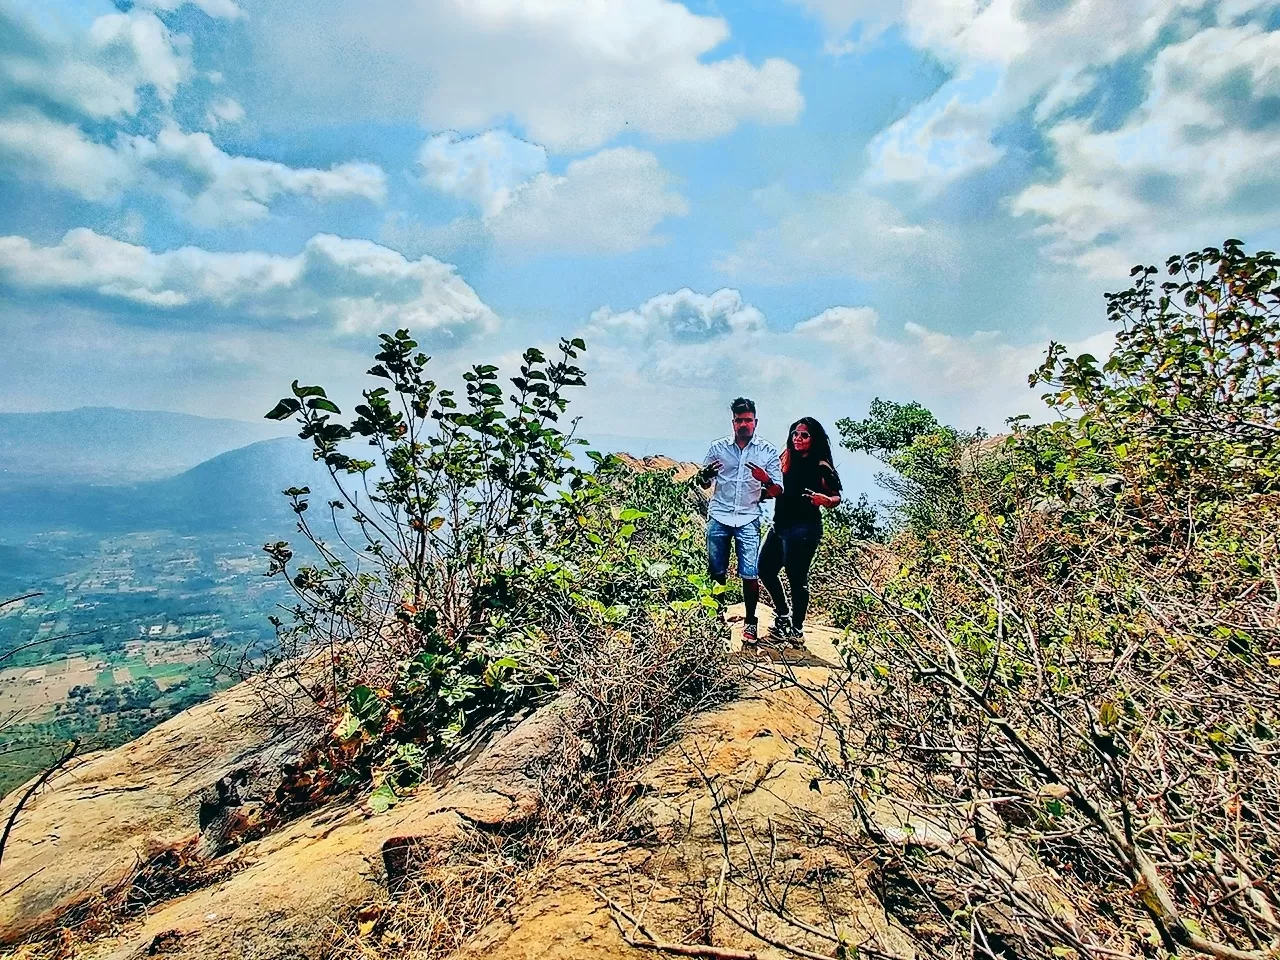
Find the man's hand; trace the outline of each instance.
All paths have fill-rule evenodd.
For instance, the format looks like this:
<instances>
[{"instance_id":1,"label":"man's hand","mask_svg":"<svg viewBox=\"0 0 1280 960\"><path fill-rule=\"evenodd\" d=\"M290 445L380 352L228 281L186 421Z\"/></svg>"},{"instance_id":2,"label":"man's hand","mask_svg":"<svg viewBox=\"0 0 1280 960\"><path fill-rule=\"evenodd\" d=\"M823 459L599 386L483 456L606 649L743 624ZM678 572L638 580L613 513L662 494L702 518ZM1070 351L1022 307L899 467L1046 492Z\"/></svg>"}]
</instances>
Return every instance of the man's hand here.
<instances>
[{"instance_id":1,"label":"man's hand","mask_svg":"<svg viewBox=\"0 0 1280 960\"><path fill-rule=\"evenodd\" d=\"M716 459L705 465L697 475L696 478L700 486L704 488L708 487L723 466L722 460Z\"/></svg>"}]
</instances>

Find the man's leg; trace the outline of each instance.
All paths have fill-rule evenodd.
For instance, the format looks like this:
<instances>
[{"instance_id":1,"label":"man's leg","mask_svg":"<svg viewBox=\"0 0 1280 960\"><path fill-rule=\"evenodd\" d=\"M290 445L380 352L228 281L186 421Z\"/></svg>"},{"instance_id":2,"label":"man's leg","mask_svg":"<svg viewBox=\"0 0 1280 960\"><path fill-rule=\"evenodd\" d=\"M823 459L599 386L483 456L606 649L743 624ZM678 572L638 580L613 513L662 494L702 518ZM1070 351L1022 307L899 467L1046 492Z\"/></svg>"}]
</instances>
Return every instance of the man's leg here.
<instances>
[{"instance_id":1,"label":"man's leg","mask_svg":"<svg viewBox=\"0 0 1280 960\"><path fill-rule=\"evenodd\" d=\"M756 614L760 591L758 564L760 549L760 524L758 520L744 526L735 529L734 534L739 574L742 580L747 626L754 640L757 621Z\"/></svg>"},{"instance_id":2,"label":"man's leg","mask_svg":"<svg viewBox=\"0 0 1280 960\"><path fill-rule=\"evenodd\" d=\"M706 539L708 559L708 575L714 582L724 585L727 581L728 564L730 543L734 530L709 517L706 528Z\"/></svg>"}]
</instances>

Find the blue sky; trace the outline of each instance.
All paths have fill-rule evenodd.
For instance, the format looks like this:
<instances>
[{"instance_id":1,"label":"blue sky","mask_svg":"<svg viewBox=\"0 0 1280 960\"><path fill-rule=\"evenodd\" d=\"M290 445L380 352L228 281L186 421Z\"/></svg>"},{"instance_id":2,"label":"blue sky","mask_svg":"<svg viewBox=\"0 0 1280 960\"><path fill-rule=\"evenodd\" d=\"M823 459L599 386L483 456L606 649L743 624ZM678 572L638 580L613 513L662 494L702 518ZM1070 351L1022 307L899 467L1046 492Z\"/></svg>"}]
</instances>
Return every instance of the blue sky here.
<instances>
[{"instance_id":1,"label":"blue sky","mask_svg":"<svg viewBox=\"0 0 1280 960\"><path fill-rule=\"evenodd\" d=\"M1025 381L1051 337L1097 353L1108 345L1103 292L1124 287L1129 266L1237 236L1258 247L1280 240L1280 3L1251 0L688 0L296 0L141 0L137 3L0 1L0 411L108 404L255 419L295 376L353 397L379 332L406 324L429 346L445 380L470 361L512 359L524 345L583 335L590 382L578 405L591 431L693 440L724 431L727 400L742 393L759 399L766 433L801 415L862 415L873 396L921 400L957 425L999 428L1005 416L1043 409Z\"/></svg>"}]
</instances>

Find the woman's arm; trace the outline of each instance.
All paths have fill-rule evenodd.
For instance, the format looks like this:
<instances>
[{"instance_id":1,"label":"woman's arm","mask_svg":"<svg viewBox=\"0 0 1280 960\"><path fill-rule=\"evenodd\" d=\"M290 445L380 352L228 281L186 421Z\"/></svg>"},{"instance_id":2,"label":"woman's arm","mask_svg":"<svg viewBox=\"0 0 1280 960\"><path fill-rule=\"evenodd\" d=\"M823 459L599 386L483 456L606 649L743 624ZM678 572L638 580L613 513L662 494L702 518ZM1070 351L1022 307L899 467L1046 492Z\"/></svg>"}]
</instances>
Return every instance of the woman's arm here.
<instances>
[{"instance_id":1,"label":"woman's arm","mask_svg":"<svg viewBox=\"0 0 1280 960\"><path fill-rule=\"evenodd\" d=\"M841 489L833 467L825 461L820 461L819 466L819 478L824 492L814 494L809 498L814 505L831 509L839 505L841 501Z\"/></svg>"}]
</instances>

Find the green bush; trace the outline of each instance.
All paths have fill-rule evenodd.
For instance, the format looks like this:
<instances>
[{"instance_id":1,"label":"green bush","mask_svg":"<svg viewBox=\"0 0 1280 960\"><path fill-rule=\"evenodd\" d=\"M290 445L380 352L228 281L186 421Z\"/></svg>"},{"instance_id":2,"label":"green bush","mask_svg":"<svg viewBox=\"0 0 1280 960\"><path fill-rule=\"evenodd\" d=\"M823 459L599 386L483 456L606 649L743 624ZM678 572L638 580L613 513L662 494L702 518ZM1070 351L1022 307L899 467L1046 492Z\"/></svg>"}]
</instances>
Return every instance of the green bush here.
<instances>
[{"instance_id":1,"label":"green bush","mask_svg":"<svg viewBox=\"0 0 1280 960\"><path fill-rule=\"evenodd\" d=\"M1048 403L1071 418L1051 429L1060 445L1070 443L1070 452L1054 463L1059 474L1113 471L1122 474L1132 489L1169 507L1169 500L1212 500L1277 489L1280 425L1280 261L1269 251L1247 254L1238 240L1227 240L1224 245L1169 258L1166 264L1167 281L1156 283L1160 271L1152 265L1133 268L1134 286L1107 296L1109 318L1119 325L1113 352L1101 366L1091 354L1069 357L1061 344L1051 343L1045 364L1029 378L1031 383L1049 385Z\"/></svg>"},{"instance_id":2,"label":"green bush","mask_svg":"<svg viewBox=\"0 0 1280 960\"><path fill-rule=\"evenodd\" d=\"M583 384L583 373L574 363L584 343L562 339L555 361L531 347L505 395L493 365L477 365L465 374L462 401L426 377L428 359L404 330L385 336L370 375L386 383L366 391L349 424L322 387L298 385L267 415L275 420L296 417L316 456L328 469L337 494L318 499L309 488L286 489L314 562L298 564L287 542L267 544L272 576L288 576L298 598L289 623L276 621L281 642L268 674L297 683L331 724L331 735L311 760L325 782L340 789L374 782L373 805L384 808L421 777L426 764L453 748L487 717L516 710L573 681L586 649L651 632L656 618L711 621L719 588L708 581L700 520L691 491L665 474L633 474L615 459L592 454L596 469L586 472L572 465L573 427L562 427L569 389ZM346 445L362 437L373 450L369 459L353 456ZM329 537L314 524L312 503L324 503ZM675 636L703 635L688 623ZM668 678L668 695L678 694L677 678Z\"/></svg>"},{"instance_id":3,"label":"green bush","mask_svg":"<svg viewBox=\"0 0 1280 960\"><path fill-rule=\"evenodd\" d=\"M1260 960L1276 951L1280 905L1269 879L1280 859L1280 619L1280 497L1276 490L1276 387L1280 302L1275 258L1228 244L1167 261L1172 281L1157 288L1155 267L1135 267L1133 288L1107 297L1110 317L1120 325L1115 351L1102 366L1089 355L1069 359L1056 343L1032 380L1055 387L1046 399L1064 418L1038 427L1017 419L1009 439L956 449L945 427L920 431L887 454L908 485L910 525L890 541L886 563L864 548L832 561L847 632L843 653L857 681L846 688L840 754L823 760L868 816L889 782L907 790L927 827L958 840L940 853L922 851L913 873L926 896L978 905L946 920L952 947L967 950L997 939L1012 955L1052 957L1193 952L1237 960ZM1014 882L1021 849L1054 871L1054 892L1036 891ZM1064 920L1060 898L1089 908ZM883 837L888 858L900 850Z\"/></svg>"}]
</instances>

